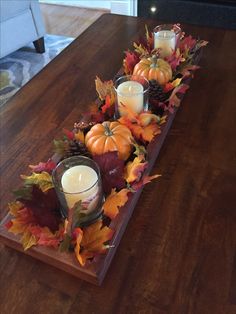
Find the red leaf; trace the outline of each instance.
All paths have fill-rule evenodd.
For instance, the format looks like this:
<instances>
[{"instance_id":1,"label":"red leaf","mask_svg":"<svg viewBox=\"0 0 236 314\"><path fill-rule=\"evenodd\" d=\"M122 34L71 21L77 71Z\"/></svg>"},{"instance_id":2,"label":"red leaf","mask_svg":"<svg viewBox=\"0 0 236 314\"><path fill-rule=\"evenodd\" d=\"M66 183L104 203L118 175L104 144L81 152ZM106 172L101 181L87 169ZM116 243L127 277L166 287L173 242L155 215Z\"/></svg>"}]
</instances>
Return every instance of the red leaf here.
<instances>
[{"instance_id":1,"label":"red leaf","mask_svg":"<svg viewBox=\"0 0 236 314\"><path fill-rule=\"evenodd\" d=\"M135 66L139 61L139 57L133 52L127 51L125 52L126 56L123 62L124 70L126 74L132 74L133 72L133 70Z\"/></svg>"},{"instance_id":2,"label":"red leaf","mask_svg":"<svg viewBox=\"0 0 236 314\"><path fill-rule=\"evenodd\" d=\"M60 219L59 213L58 211L60 207L60 205L54 189L51 189L44 193L37 187L33 184L32 192L32 196L31 200L19 199L19 201L23 203L25 206L31 210L36 221L41 227L47 227L51 230L54 231L58 230L58 227L61 220Z\"/></svg>"},{"instance_id":3,"label":"red leaf","mask_svg":"<svg viewBox=\"0 0 236 314\"><path fill-rule=\"evenodd\" d=\"M118 158L118 154L115 150L114 152L108 152L104 154L94 156L94 159L98 164L100 168L102 178L103 188L104 192L109 194L110 193L112 188L122 189L125 185L125 181L123 176L124 170L124 161Z\"/></svg>"},{"instance_id":4,"label":"red leaf","mask_svg":"<svg viewBox=\"0 0 236 314\"><path fill-rule=\"evenodd\" d=\"M74 140L74 136L75 138L74 133L74 132L68 130L64 128L63 131L63 132L69 140Z\"/></svg>"},{"instance_id":5,"label":"red leaf","mask_svg":"<svg viewBox=\"0 0 236 314\"><path fill-rule=\"evenodd\" d=\"M54 168L56 167L56 163L50 159L46 162L40 162L39 164L35 165L29 165L30 168L32 172L40 173L44 171L51 173Z\"/></svg>"},{"instance_id":6,"label":"red leaf","mask_svg":"<svg viewBox=\"0 0 236 314\"><path fill-rule=\"evenodd\" d=\"M154 175L152 176L145 176L138 182L134 182L131 186L131 188L135 191L137 191L146 184L150 182L154 179L159 177L162 175Z\"/></svg>"},{"instance_id":7,"label":"red leaf","mask_svg":"<svg viewBox=\"0 0 236 314\"><path fill-rule=\"evenodd\" d=\"M180 43L179 47L182 52L184 52L186 50L190 50L195 46L197 41L190 35L190 36L185 37L184 39L180 41Z\"/></svg>"}]
</instances>

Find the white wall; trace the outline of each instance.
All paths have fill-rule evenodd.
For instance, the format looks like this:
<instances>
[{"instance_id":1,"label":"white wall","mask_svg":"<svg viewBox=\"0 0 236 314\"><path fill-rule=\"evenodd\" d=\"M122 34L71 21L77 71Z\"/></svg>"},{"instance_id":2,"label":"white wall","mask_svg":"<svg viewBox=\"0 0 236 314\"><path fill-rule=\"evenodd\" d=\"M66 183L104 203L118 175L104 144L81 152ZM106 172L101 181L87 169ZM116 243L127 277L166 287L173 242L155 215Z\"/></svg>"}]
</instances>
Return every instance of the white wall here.
<instances>
[{"instance_id":1,"label":"white wall","mask_svg":"<svg viewBox=\"0 0 236 314\"><path fill-rule=\"evenodd\" d=\"M67 5L77 6L82 7L98 9L102 9L109 10L111 13L125 15L137 16L137 0L85 0L39 0L39 2L45 3L49 3Z\"/></svg>"}]
</instances>

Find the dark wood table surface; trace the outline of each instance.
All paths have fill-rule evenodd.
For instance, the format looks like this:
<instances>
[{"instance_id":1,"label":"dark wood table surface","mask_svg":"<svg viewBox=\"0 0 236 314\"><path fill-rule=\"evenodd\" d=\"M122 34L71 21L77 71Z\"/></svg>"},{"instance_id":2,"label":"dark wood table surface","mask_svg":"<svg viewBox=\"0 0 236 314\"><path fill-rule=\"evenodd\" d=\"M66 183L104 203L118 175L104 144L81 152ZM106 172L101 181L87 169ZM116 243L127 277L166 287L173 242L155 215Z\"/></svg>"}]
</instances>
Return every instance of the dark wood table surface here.
<instances>
[{"instance_id":1,"label":"dark wood table surface","mask_svg":"<svg viewBox=\"0 0 236 314\"><path fill-rule=\"evenodd\" d=\"M236 31L183 25L185 32L209 41L209 46L205 48L200 62L201 68L196 74L177 114L153 169L153 173L162 173L162 178L145 187L122 239L102 286L94 286L35 259L1 245L0 313L160 313L232 314L236 312L236 102ZM28 173L28 165L47 160L51 155L53 138L59 138L63 127L72 128L77 118L96 97L94 79L97 74L104 80L111 79L121 67L124 50L132 46L132 42L144 33L145 23L152 28L161 22L107 14L99 19L12 98L1 110L0 126L1 172L1 219L6 214L7 202L12 200L11 191L20 185L20 174Z\"/></svg>"}]
</instances>

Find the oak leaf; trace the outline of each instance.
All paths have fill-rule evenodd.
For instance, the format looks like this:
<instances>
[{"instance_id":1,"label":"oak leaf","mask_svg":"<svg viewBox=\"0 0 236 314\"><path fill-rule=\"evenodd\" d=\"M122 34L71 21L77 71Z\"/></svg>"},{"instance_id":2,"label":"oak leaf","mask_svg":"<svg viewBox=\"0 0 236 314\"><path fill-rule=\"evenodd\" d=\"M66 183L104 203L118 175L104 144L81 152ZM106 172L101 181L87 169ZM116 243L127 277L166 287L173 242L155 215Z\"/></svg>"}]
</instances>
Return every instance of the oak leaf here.
<instances>
[{"instance_id":1,"label":"oak leaf","mask_svg":"<svg viewBox=\"0 0 236 314\"><path fill-rule=\"evenodd\" d=\"M111 219L114 219L117 215L119 212L119 208L120 208L125 205L128 200L128 194L130 191L131 190L125 188L118 192L117 193L115 189L112 189L111 193L106 199L103 205L104 213L107 216Z\"/></svg>"}]
</instances>

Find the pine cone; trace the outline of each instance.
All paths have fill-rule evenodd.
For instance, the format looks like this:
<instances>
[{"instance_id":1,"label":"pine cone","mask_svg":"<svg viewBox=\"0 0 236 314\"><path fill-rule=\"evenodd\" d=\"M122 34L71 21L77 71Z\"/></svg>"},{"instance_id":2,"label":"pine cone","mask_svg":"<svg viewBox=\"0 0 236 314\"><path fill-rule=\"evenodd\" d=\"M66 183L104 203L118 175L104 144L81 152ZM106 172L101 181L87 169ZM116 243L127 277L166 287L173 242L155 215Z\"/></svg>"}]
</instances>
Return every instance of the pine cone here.
<instances>
[{"instance_id":1,"label":"pine cone","mask_svg":"<svg viewBox=\"0 0 236 314\"><path fill-rule=\"evenodd\" d=\"M68 149L66 151L66 157L78 156L80 155L84 156L91 157L91 156L86 147L83 143L79 142L80 141L72 140L74 141L70 141L69 144Z\"/></svg>"},{"instance_id":2,"label":"pine cone","mask_svg":"<svg viewBox=\"0 0 236 314\"><path fill-rule=\"evenodd\" d=\"M169 92L164 92L162 87L158 84L156 80L150 80L149 82L150 86L149 91L149 99L153 99L158 101L161 102L165 102L169 97L171 93Z\"/></svg>"}]
</instances>

